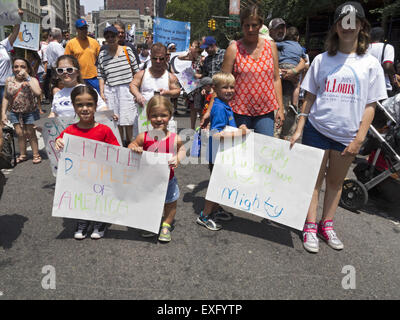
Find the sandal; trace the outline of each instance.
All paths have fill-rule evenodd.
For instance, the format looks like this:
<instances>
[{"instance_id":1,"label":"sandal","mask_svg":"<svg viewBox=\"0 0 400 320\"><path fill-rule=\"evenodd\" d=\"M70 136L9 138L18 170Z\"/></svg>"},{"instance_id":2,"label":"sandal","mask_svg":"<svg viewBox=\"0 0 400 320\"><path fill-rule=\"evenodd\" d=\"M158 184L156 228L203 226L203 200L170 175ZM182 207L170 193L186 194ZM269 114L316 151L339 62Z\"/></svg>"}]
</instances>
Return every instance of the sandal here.
<instances>
[{"instance_id":1,"label":"sandal","mask_svg":"<svg viewBox=\"0 0 400 320\"><path fill-rule=\"evenodd\" d=\"M17 164L28 160L27 155L19 155L16 160L16 162Z\"/></svg>"},{"instance_id":2,"label":"sandal","mask_svg":"<svg viewBox=\"0 0 400 320\"><path fill-rule=\"evenodd\" d=\"M33 164L38 164L42 162L42 159L40 155L35 155L37 156L33 156L33 161L32 159Z\"/></svg>"}]
</instances>

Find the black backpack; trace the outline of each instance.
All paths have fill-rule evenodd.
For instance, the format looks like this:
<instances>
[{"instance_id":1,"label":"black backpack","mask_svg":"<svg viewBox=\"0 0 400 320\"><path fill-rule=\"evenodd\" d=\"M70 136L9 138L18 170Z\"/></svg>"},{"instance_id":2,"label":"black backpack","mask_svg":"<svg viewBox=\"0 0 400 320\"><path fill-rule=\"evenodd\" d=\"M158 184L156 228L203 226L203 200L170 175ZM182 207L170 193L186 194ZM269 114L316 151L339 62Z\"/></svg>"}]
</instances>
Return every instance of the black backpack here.
<instances>
[{"instance_id":1,"label":"black backpack","mask_svg":"<svg viewBox=\"0 0 400 320\"><path fill-rule=\"evenodd\" d=\"M10 169L16 166L16 156L14 138L14 129L8 126L4 126L2 130L3 140L3 145L2 149L0 153L0 169Z\"/></svg>"}]
</instances>

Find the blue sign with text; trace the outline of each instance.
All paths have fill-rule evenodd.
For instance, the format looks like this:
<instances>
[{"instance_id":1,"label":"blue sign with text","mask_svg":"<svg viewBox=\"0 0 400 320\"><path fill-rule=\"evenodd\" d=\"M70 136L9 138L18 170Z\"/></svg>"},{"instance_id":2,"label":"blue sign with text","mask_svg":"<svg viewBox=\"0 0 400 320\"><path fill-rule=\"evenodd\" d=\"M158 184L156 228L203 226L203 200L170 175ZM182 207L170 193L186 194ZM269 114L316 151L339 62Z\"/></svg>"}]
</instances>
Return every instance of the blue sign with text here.
<instances>
[{"instance_id":1,"label":"blue sign with text","mask_svg":"<svg viewBox=\"0 0 400 320\"><path fill-rule=\"evenodd\" d=\"M176 46L177 52L184 51L188 50L190 45L190 30L191 32L190 22L185 22L177 21L161 18L156 17L154 21L153 28L153 43L161 42L163 44L167 46L170 43L174 43Z\"/></svg>"}]
</instances>

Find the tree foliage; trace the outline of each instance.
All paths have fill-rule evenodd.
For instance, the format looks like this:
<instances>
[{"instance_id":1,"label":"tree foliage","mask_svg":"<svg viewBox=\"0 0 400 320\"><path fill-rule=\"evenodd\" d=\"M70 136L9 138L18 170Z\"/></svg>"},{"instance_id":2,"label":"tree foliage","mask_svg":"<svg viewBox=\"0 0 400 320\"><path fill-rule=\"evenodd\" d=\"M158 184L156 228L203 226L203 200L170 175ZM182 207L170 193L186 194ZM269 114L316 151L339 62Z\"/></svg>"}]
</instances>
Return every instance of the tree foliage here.
<instances>
[{"instance_id":1,"label":"tree foliage","mask_svg":"<svg viewBox=\"0 0 400 320\"><path fill-rule=\"evenodd\" d=\"M220 44L222 40L225 43L234 38L240 29L225 28L225 19L216 19L217 23L217 31L210 31L207 26L207 21L214 16L229 16L229 0L172 0L167 6L167 17L171 19L182 21L190 21L192 29L192 40L199 39L203 36L208 35L214 35ZM332 15L338 5L347 1L345 0L288 0L284 1L272 0L241 0L241 8L254 3L258 4L264 15L266 25L272 18L281 17L291 25L293 25L304 30L307 18L321 15ZM372 13L382 15L382 18L400 15L400 0L382 0L382 5L377 9L369 11ZM365 6L369 0L359 0Z\"/></svg>"}]
</instances>

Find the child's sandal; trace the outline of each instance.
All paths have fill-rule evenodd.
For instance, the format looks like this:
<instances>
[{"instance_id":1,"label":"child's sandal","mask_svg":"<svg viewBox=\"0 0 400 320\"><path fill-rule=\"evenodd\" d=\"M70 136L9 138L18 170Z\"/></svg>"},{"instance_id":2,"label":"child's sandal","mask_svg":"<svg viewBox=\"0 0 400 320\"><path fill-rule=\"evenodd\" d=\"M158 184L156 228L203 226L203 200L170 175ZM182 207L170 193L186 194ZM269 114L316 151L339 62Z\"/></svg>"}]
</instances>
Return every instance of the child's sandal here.
<instances>
[{"instance_id":1,"label":"child's sandal","mask_svg":"<svg viewBox=\"0 0 400 320\"><path fill-rule=\"evenodd\" d=\"M33 164L38 164L42 162L42 159L40 155L35 155L37 156L33 156L33 161L32 159Z\"/></svg>"}]
</instances>

